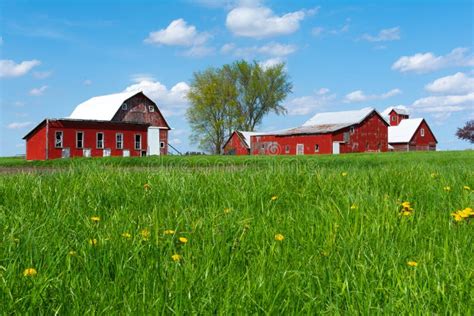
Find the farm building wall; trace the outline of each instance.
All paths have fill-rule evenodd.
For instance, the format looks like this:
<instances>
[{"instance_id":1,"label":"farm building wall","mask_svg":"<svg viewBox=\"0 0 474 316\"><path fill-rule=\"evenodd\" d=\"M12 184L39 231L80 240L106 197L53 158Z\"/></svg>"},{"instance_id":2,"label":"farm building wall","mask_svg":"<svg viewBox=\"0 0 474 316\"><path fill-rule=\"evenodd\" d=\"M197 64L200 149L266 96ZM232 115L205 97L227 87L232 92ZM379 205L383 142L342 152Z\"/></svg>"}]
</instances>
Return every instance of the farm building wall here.
<instances>
[{"instance_id":1,"label":"farm building wall","mask_svg":"<svg viewBox=\"0 0 474 316\"><path fill-rule=\"evenodd\" d=\"M393 151L435 151L437 143L436 139L432 132L427 123L423 120L413 135L409 143L395 143L389 144L394 147Z\"/></svg>"},{"instance_id":2,"label":"farm building wall","mask_svg":"<svg viewBox=\"0 0 474 316\"><path fill-rule=\"evenodd\" d=\"M121 124L102 122L89 122L61 121L49 121L48 154L48 159L62 158L62 149L69 148L70 152L70 157L83 157L84 149L90 149L91 157L102 157L104 153L104 149L110 149L111 156L123 156L123 150L130 150L130 156L141 156L143 151L147 151L147 125ZM62 147L55 147L55 131L63 131L63 143ZM76 142L76 132L83 132L84 138L82 148L78 148ZM118 149L116 145L116 133L123 133L123 149ZM97 133L102 132L104 136L104 144L103 149L97 147ZM134 138L136 134L141 135L141 149L135 149Z\"/></svg>"},{"instance_id":3,"label":"farm building wall","mask_svg":"<svg viewBox=\"0 0 474 316\"><path fill-rule=\"evenodd\" d=\"M47 160L46 153L46 141L47 137L46 132L47 130L46 123L41 125L36 132L31 135L31 137L26 140L26 160Z\"/></svg>"},{"instance_id":4,"label":"farm building wall","mask_svg":"<svg viewBox=\"0 0 474 316\"><path fill-rule=\"evenodd\" d=\"M285 136L269 135L251 136L251 155L297 155L297 145L301 143L304 147L304 155L315 154L328 154L332 153L332 134L314 134L312 135L289 135ZM316 150L316 145L318 145L318 150Z\"/></svg>"},{"instance_id":5,"label":"farm building wall","mask_svg":"<svg viewBox=\"0 0 474 316\"><path fill-rule=\"evenodd\" d=\"M164 145L164 147L161 147L160 150L160 154L163 155L167 155L168 153L168 130L166 129L160 129L160 143L163 143Z\"/></svg>"},{"instance_id":6,"label":"farm building wall","mask_svg":"<svg viewBox=\"0 0 474 316\"><path fill-rule=\"evenodd\" d=\"M150 124L151 126L164 127L169 127L167 123L156 105L156 104L142 93L139 93L126 101L127 106L126 108L120 107L119 109L112 119L112 121L126 122L143 123Z\"/></svg>"},{"instance_id":7,"label":"farm building wall","mask_svg":"<svg viewBox=\"0 0 474 316\"><path fill-rule=\"evenodd\" d=\"M407 115L403 114L399 114L394 110L393 110L389 113L389 117L390 125L393 126L398 126L403 119L407 119L410 117Z\"/></svg>"},{"instance_id":8,"label":"farm building wall","mask_svg":"<svg viewBox=\"0 0 474 316\"><path fill-rule=\"evenodd\" d=\"M224 154L227 155L249 155L250 151L245 145L243 140L240 137L237 132L234 131L233 133L224 147Z\"/></svg>"}]
</instances>

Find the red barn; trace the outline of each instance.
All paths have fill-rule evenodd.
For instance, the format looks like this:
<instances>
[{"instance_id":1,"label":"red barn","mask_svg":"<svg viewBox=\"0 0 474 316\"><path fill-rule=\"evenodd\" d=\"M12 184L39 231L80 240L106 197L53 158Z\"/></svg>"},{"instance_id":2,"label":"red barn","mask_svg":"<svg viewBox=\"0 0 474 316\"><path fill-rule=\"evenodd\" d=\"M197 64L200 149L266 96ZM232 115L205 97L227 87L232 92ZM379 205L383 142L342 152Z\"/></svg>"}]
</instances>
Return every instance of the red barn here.
<instances>
[{"instance_id":1,"label":"red barn","mask_svg":"<svg viewBox=\"0 0 474 316\"><path fill-rule=\"evenodd\" d=\"M234 131L223 146L223 150L225 155L250 155L250 148L251 136L256 135L262 133L252 132L238 131Z\"/></svg>"},{"instance_id":2,"label":"red barn","mask_svg":"<svg viewBox=\"0 0 474 316\"><path fill-rule=\"evenodd\" d=\"M388 129L388 139L390 150L395 151L425 151L429 150L432 151L436 150L437 140L434 134L425 119L421 118L410 119L407 109L403 107L390 107L383 112L383 114L390 123L391 126Z\"/></svg>"},{"instance_id":3,"label":"red barn","mask_svg":"<svg viewBox=\"0 0 474 316\"><path fill-rule=\"evenodd\" d=\"M142 92L126 92L116 94L94 97L78 105L72 113L69 118L59 119L45 119L25 136L26 144L26 160L42 160L73 157L131 156L160 155L166 155L168 146L168 132L170 128L155 103Z\"/></svg>"}]
</instances>

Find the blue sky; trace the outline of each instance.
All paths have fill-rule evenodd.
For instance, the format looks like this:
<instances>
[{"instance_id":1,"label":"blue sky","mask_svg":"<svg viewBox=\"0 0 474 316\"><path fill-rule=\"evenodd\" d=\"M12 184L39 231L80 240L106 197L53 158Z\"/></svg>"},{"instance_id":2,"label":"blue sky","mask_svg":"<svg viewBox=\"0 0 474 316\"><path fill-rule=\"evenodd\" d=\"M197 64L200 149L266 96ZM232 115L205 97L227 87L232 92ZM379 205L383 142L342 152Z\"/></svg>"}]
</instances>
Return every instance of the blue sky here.
<instances>
[{"instance_id":1,"label":"blue sky","mask_svg":"<svg viewBox=\"0 0 474 316\"><path fill-rule=\"evenodd\" d=\"M197 149L189 141L189 128L184 115L188 105L185 96L193 72L241 59L256 60L263 65L284 61L294 87L293 92L284 103L288 110L288 116L266 116L259 130L270 130L298 126L318 112L356 109L371 105L381 111L391 105L405 105L412 113L412 117L425 117L438 138L440 150L473 148L471 144L456 139L453 133L469 119L474 119L473 5L471 1L210 1L9 1L0 1L0 155L7 156L25 153L22 137L45 117L56 118L69 116L76 105L94 96L130 90L143 90L155 100L172 127L170 143L183 151Z\"/></svg>"}]
</instances>

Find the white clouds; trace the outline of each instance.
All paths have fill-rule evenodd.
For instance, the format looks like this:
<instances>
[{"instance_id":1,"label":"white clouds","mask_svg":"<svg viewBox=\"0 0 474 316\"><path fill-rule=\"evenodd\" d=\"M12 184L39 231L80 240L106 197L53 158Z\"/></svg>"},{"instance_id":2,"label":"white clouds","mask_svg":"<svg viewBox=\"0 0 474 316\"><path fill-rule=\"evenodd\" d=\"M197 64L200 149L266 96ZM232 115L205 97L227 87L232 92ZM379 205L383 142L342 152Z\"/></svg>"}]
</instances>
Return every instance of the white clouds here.
<instances>
[{"instance_id":1,"label":"white clouds","mask_svg":"<svg viewBox=\"0 0 474 316\"><path fill-rule=\"evenodd\" d=\"M297 48L295 45L283 44L273 42L262 46L237 47L232 43L226 44L221 48L221 52L226 53L232 53L236 56L241 57L251 57L257 55L262 55L276 57L283 57L291 54L296 52Z\"/></svg>"},{"instance_id":2,"label":"white clouds","mask_svg":"<svg viewBox=\"0 0 474 316\"><path fill-rule=\"evenodd\" d=\"M403 92L399 89L397 88L389 91L388 92L377 95L378 94L367 95L361 90L357 90L350 93L345 96L344 101L345 103L349 103L362 102L374 100L381 100L389 98L399 94Z\"/></svg>"},{"instance_id":3,"label":"white clouds","mask_svg":"<svg viewBox=\"0 0 474 316\"><path fill-rule=\"evenodd\" d=\"M300 22L307 16L316 13L317 9L307 11L301 10L285 14L281 16L275 15L273 11L267 7L256 5L258 6L242 6L235 8L228 13L226 20L226 26L234 35L246 37L259 38L264 38L282 35L290 34L299 29Z\"/></svg>"},{"instance_id":4,"label":"white clouds","mask_svg":"<svg viewBox=\"0 0 474 316\"><path fill-rule=\"evenodd\" d=\"M306 115L314 112L321 109L330 104L336 99L336 94L331 94L329 89L325 88L321 88L312 95L308 96L297 97L290 100L285 104L289 115Z\"/></svg>"},{"instance_id":5,"label":"white clouds","mask_svg":"<svg viewBox=\"0 0 474 316\"><path fill-rule=\"evenodd\" d=\"M469 49L465 48L454 48L449 54L442 56L435 56L432 52L424 53L420 53L410 56L403 56L396 61L392 66L392 69L402 72L408 72L425 73L448 67L461 67L474 66L474 57L468 54Z\"/></svg>"},{"instance_id":6,"label":"white clouds","mask_svg":"<svg viewBox=\"0 0 474 316\"><path fill-rule=\"evenodd\" d=\"M267 69L275 66L279 64L284 63L284 61L283 59L279 57L274 57L276 58L271 58L263 61L259 63L260 67L264 68L262 69Z\"/></svg>"},{"instance_id":7,"label":"white clouds","mask_svg":"<svg viewBox=\"0 0 474 316\"><path fill-rule=\"evenodd\" d=\"M33 72L33 76L37 79L45 79L49 77L53 73L50 71L45 71L41 72L37 71L39 72Z\"/></svg>"},{"instance_id":8,"label":"white clouds","mask_svg":"<svg viewBox=\"0 0 474 316\"><path fill-rule=\"evenodd\" d=\"M470 77L460 71L455 74L450 76L446 76L438 79L426 85L425 89L433 93L454 94L461 94L465 93L474 92L474 78Z\"/></svg>"},{"instance_id":9,"label":"white clouds","mask_svg":"<svg viewBox=\"0 0 474 316\"><path fill-rule=\"evenodd\" d=\"M170 89L169 89L164 85L157 81L144 80L131 85L124 90L128 92L133 91L143 91L144 93L155 101L162 112L164 116L183 115L188 105L187 97L186 97L189 90L188 84L184 82L179 82Z\"/></svg>"},{"instance_id":10,"label":"white clouds","mask_svg":"<svg viewBox=\"0 0 474 316\"><path fill-rule=\"evenodd\" d=\"M22 61L22 62L18 64L16 63L12 60L0 60L0 78L13 77L17 77L22 76L29 72L33 67L40 65L41 62L37 60Z\"/></svg>"},{"instance_id":11,"label":"white clouds","mask_svg":"<svg viewBox=\"0 0 474 316\"><path fill-rule=\"evenodd\" d=\"M332 29L326 29L322 27L314 27L311 32L313 36L318 37L320 37L324 35L339 35L345 33L349 31L351 19L347 18L349 19L346 19L345 24L338 28Z\"/></svg>"},{"instance_id":12,"label":"white clouds","mask_svg":"<svg viewBox=\"0 0 474 316\"><path fill-rule=\"evenodd\" d=\"M25 128L31 125L33 123L31 122L13 122L7 125L8 130L9 129L20 129Z\"/></svg>"},{"instance_id":13,"label":"white clouds","mask_svg":"<svg viewBox=\"0 0 474 316\"><path fill-rule=\"evenodd\" d=\"M474 100L474 92L468 94L462 95L434 96L425 97L417 100L412 104L413 108L420 112L429 112L433 113L442 112L455 112L473 108Z\"/></svg>"},{"instance_id":14,"label":"white clouds","mask_svg":"<svg viewBox=\"0 0 474 316\"><path fill-rule=\"evenodd\" d=\"M43 95L43 94L48 88L48 86L46 85L44 85L38 88L34 88L29 91L29 94L33 96L39 96Z\"/></svg>"},{"instance_id":15,"label":"white clouds","mask_svg":"<svg viewBox=\"0 0 474 316\"><path fill-rule=\"evenodd\" d=\"M213 54L215 50L213 47L203 46L193 46L184 52L183 55L190 57L202 57L206 56L211 55Z\"/></svg>"},{"instance_id":16,"label":"white clouds","mask_svg":"<svg viewBox=\"0 0 474 316\"><path fill-rule=\"evenodd\" d=\"M150 33L148 38L144 39L146 43L167 45L174 46L190 46L201 45L205 43L209 37L209 35L205 33L200 33L197 31L195 26L191 25L188 26L186 21L183 19L178 19L171 22L166 29L163 29Z\"/></svg>"},{"instance_id":17,"label":"white clouds","mask_svg":"<svg viewBox=\"0 0 474 316\"><path fill-rule=\"evenodd\" d=\"M365 34L361 36L361 39L364 40L371 42L378 42L389 41L400 40L400 29L398 26L392 28L380 30L378 34L374 36L373 35Z\"/></svg>"}]
</instances>

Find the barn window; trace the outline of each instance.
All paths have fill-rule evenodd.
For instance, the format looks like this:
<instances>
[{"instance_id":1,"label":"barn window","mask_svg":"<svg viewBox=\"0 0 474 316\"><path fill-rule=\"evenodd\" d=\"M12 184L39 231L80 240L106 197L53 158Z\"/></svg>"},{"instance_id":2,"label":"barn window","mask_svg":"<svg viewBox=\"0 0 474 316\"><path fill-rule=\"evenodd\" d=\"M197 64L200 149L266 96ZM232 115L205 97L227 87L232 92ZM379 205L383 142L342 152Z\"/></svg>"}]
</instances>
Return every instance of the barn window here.
<instances>
[{"instance_id":1,"label":"barn window","mask_svg":"<svg viewBox=\"0 0 474 316\"><path fill-rule=\"evenodd\" d=\"M425 133L424 128L421 128L420 131L421 136L424 137Z\"/></svg>"},{"instance_id":2,"label":"barn window","mask_svg":"<svg viewBox=\"0 0 474 316\"><path fill-rule=\"evenodd\" d=\"M77 133L76 131L76 148L83 148L84 133L82 131L78 131Z\"/></svg>"},{"instance_id":3,"label":"barn window","mask_svg":"<svg viewBox=\"0 0 474 316\"><path fill-rule=\"evenodd\" d=\"M290 151L290 147L291 146L287 145L285 147L285 153L287 153L287 155Z\"/></svg>"},{"instance_id":4,"label":"barn window","mask_svg":"<svg viewBox=\"0 0 474 316\"><path fill-rule=\"evenodd\" d=\"M116 148L119 149L123 149L123 134L121 133L116 133Z\"/></svg>"},{"instance_id":5,"label":"barn window","mask_svg":"<svg viewBox=\"0 0 474 316\"><path fill-rule=\"evenodd\" d=\"M355 130L354 126L353 128L352 126L350 129L350 134L354 134Z\"/></svg>"},{"instance_id":6,"label":"barn window","mask_svg":"<svg viewBox=\"0 0 474 316\"><path fill-rule=\"evenodd\" d=\"M315 147L315 152L319 152L319 144L316 144Z\"/></svg>"},{"instance_id":7,"label":"barn window","mask_svg":"<svg viewBox=\"0 0 474 316\"><path fill-rule=\"evenodd\" d=\"M394 114L392 117L392 121L396 121L396 116Z\"/></svg>"},{"instance_id":8,"label":"barn window","mask_svg":"<svg viewBox=\"0 0 474 316\"><path fill-rule=\"evenodd\" d=\"M123 103L122 106L122 110L127 110L128 108L128 104L127 103Z\"/></svg>"},{"instance_id":9,"label":"barn window","mask_svg":"<svg viewBox=\"0 0 474 316\"><path fill-rule=\"evenodd\" d=\"M56 131L55 134L55 147L58 148L62 148L63 146L63 132L61 131Z\"/></svg>"},{"instance_id":10,"label":"barn window","mask_svg":"<svg viewBox=\"0 0 474 316\"><path fill-rule=\"evenodd\" d=\"M136 134L135 137L135 148L136 150L140 150L141 148L141 136L140 134Z\"/></svg>"},{"instance_id":11,"label":"barn window","mask_svg":"<svg viewBox=\"0 0 474 316\"><path fill-rule=\"evenodd\" d=\"M104 147L104 134L101 132L100 132L96 134L96 147L99 149L103 149Z\"/></svg>"},{"instance_id":12,"label":"barn window","mask_svg":"<svg viewBox=\"0 0 474 316\"><path fill-rule=\"evenodd\" d=\"M160 148L164 148L165 147L165 143L164 142L160 142Z\"/></svg>"},{"instance_id":13,"label":"barn window","mask_svg":"<svg viewBox=\"0 0 474 316\"><path fill-rule=\"evenodd\" d=\"M148 106L149 112L154 112L154 106L153 105L150 105Z\"/></svg>"}]
</instances>

